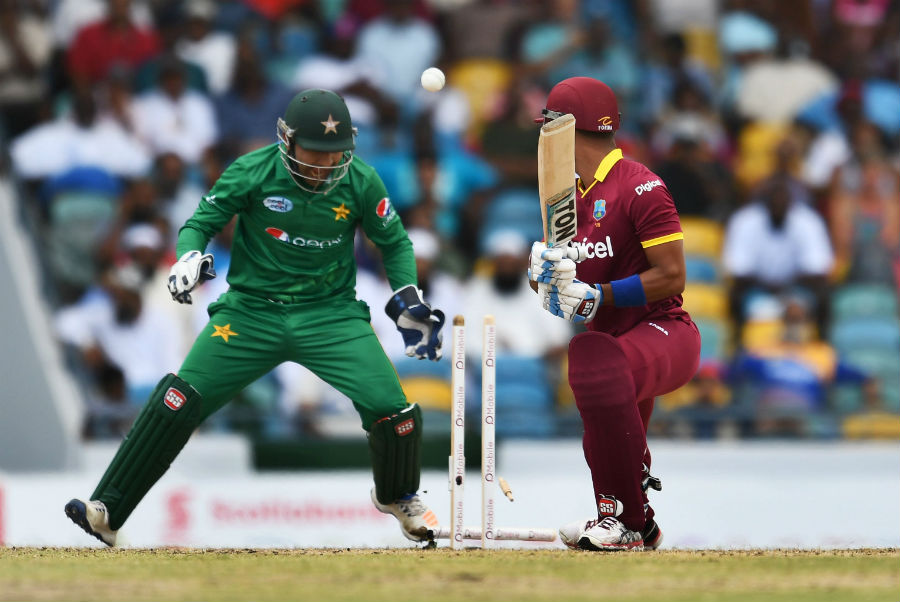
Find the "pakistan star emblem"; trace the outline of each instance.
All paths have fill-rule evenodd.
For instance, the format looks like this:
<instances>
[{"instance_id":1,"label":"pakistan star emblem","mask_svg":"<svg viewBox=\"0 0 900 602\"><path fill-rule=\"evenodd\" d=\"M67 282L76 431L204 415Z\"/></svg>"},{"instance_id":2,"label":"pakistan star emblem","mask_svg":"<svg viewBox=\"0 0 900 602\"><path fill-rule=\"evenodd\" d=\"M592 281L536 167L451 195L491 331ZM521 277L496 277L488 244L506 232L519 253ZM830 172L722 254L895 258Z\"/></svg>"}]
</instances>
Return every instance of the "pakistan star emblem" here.
<instances>
[{"instance_id":1,"label":"pakistan star emblem","mask_svg":"<svg viewBox=\"0 0 900 602\"><path fill-rule=\"evenodd\" d=\"M350 213L350 211L343 202L339 207L333 207L332 209L336 214L335 221L343 220L348 222L347 217Z\"/></svg>"},{"instance_id":2,"label":"pakistan star emblem","mask_svg":"<svg viewBox=\"0 0 900 602\"><path fill-rule=\"evenodd\" d=\"M334 120L331 114L329 114L327 120L320 123L325 127L324 134L332 133L337 134L337 126L341 123Z\"/></svg>"},{"instance_id":3,"label":"pakistan star emblem","mask_svg":"<svg viewBox=\"0 0 900 602\"><path fill-rule=\"evenodd\" d=\"M215 337L220 336L227 344L229 336L238 336L238 333L234 332L230 329L230 323L223 326L213 325L215 331L210 337Z\"/></svg>"}]
</instances>

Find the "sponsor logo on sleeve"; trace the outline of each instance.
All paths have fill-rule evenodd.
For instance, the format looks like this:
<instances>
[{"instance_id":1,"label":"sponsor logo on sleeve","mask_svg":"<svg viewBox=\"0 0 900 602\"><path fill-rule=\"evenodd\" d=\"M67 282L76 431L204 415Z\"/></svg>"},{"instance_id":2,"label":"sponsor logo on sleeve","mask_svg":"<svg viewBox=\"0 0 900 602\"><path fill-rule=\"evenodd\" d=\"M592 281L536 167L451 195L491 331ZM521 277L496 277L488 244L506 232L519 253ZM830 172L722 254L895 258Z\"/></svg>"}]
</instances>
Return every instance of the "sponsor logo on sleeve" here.
<instances>
[{"instance_id":1,"label":"sponsor logo on sleeve","mask_svg":"<svg viewBox=\"0 0 900 602\"><path fill-rule=\"evenodd\" d=\"M170 387L166 392L164 396L164 401L165 405L174 411L179 411L186 401L186 396L174 387Z\"/></svg>"},{"instance_id":2,"label":"sponsor logo on sleeve","mask_svg":"<svg viewBox=\"0 0 900 602\"><path fill-rule=\"evenodd\" d=\"M635 192L640 196L645 192L649 192L655 188L664 184L659 178L654 180L648 181L635 187Z\"/></svg>"},{"instance_id":3,"label":"sponsor logo on sleeve","mask_svg":"<svg viewBox=\"0 0 900 602\"><path fill-rule=\"evenodd\" d=\"M384 197L377 203L375 210L377 216L382 219L384 226L391 222L397 215L390 201L389 197Z\"/></svg>"},{"instance_id":4,"label":"sponsor logo on sleeve","mask_svg":"<svg viewBox=\"0 0 900 602\"><path fill-rule=\"evenodd\" d=\"M280 213L287 213L293 209L293 202L287 198L274 196L272 197L267 197L263 202L265 207L272 211Z\"/></svg>"}]
</instances>

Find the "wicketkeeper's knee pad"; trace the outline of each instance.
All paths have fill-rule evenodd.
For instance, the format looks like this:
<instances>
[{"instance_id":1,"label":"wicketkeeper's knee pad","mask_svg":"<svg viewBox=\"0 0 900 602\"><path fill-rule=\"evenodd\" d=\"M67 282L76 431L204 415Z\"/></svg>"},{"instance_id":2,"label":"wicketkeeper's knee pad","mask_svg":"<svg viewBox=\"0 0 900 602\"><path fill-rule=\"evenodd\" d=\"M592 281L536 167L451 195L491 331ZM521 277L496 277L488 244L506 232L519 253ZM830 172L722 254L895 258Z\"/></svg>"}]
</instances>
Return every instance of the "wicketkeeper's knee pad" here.
<instances>
[{"instance_id":1,"label":"wicketkeeper's knee pad","mask_svg":"<svg viewBox=\"0 0 900 602\"><path fill-rule=\"evenodd\" d=\"M422 433L422 413L418 405L413 404L398 413L378 420L371 426L368 436L377 500L383 504L391 504L404 495L417 492L419 487L421 464L420 450Z\"/></svg>"},{"instance_id":2,"label":"wicketkeeper's knee pad","mask_svg":"<svg viewBox=\"0 0 900 602\"><path fill-rule=\"evenodd\" d=\"M577 335L570 340L568 356L568 371L569 383L574 395L577 407L583 412L626 403L635 403L635 387L630 367L624 352L616 339L606 333L586 332Z\"/></svg>"},{"instance_id":3,"label":"wicketkeeper's knee pad","mask_svg":"<svg viewBox=\"0 0 900 602\"><path fill-rule=\"evenodd\" d=\"M202 420L202 397L190 384L173 374L169 374L160 381L150 396L93 494L91 499L99 499L105 503L110 513L109 520L111 529L118 529L151 487L164 474Z\"/></svg>"}]
</instances>

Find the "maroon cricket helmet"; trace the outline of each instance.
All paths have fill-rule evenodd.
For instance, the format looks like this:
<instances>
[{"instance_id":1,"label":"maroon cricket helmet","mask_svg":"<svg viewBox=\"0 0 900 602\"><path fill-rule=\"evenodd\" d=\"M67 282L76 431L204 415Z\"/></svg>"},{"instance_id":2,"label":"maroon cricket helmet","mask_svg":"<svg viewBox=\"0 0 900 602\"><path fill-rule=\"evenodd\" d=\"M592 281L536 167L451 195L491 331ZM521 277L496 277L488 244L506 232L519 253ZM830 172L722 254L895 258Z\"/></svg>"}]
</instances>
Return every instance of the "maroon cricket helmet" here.
<instances>
[{"instance_id":1,"label":"maroon cricket helmet","mask_svg":"<svg viewBox=\"0 0 900 602\"><path fill-rule=\"evenodd\" d=\"M571 113L576 119L576 129L595 132L610 132L618 130L620 118L617 101L614 92L604 83L591 77L573 77L564 80L555 85L550 92L540 118L535 119L536 123L544 123L564 114Z\"/></svg>"}]
</instances>

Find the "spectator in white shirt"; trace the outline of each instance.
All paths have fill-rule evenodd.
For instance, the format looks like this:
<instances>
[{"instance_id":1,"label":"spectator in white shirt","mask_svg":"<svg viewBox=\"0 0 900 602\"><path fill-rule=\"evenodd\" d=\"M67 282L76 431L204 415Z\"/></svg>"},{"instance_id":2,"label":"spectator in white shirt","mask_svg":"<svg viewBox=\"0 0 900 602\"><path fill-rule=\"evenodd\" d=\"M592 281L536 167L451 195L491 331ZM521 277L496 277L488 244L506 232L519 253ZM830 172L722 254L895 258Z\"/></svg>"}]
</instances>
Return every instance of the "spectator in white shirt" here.
<instances>
[{"instance_id":1,"label":"spectator in white shirt","mask_svg":"<svg viewBox=\"0 0 900 602\"><path fill-rule=\"evenodd\" d=\"M178 328L168 315L143 303L141 296L143 278L139 270L132 264L106 271L103 278L103 287L106 294L88 294L80 303L60 309L55 319L57 333L61 340L79 350L86 366L92 369L111 363L121 368L125 375L131 399L145 399L157 382L159 373L176 372L183 358L174 342L179 338Z\"/></svg>"},{"instance_id":2,"label":"spectator in white shirt","mask_svg":"<svg viewBox=\"0 0 900 602\"><path fill-rule=\"evenodd\" d=\"M749 294L760 291L777 295L796 289L805 290L815 298L817 322L821 337L825 335L828 315L827 294L828 290L827 279L833 264L833 253L825 222L817 212L798 198L797 182L784 175L775 175L764 184L757 199L734 213L728 223L725 235L723 253L723 265L732 279L730 306L736 329L736 341L740 343L743 326L747 318L746 303Z\"/></svg>"},{"instance_id":3,"label":"spectator in white shirt","mask_svg":"<svg viewBox=\"0 0 900 602\"><path fill-rule=\"evenodd\" d=\"M236 40L230 32L212 30L212 25L218 11L215 2L208 0L189 0L183 9L186 19L185 36L176 43L176 52L182 59L200 66L206 74L206 79L210 92L214 95L220 95L226 92L231 85L236 51Z\"/></svg>"},{"instance_id":4,"label":"spectator in white shirt","mask_svg":"<svg viewBox=\"0 0 900 602\"><path fill-rule=\"evenodd\" d=\"M424 69L435 64L441 52L440 38L431 24L415 16L413 2L409 0L391 0L387 4L387 14L368 23L361 29L357 44L357 56L377 66L384 75L379 80L383 92L392 97L398 104L403 105L416 93L420 85L420 75Z\"/></svg>"},{"instance_id":5,"label":"spectator in white shirt","mask_svg":"<svg viewBox=\"0 0 900 602\"><path fill-rule=\"evenodd\" d=\"M217 141L218 134L213 105L208 97L187 87L185 64L175 57L168 57L161 61L159 87L141 95L134 101L134 124L138 134L150 147L155 154L174 151L188 164L197 164L205 151Z\"/></svg>"},{"instance_id":6,"label":"spectator in white shirt","mask_svg":"<svg viewBox=\"0 0 900 602\"><path fill-rule=\"evenodd\" d=\"M134 178L145 174L151 167L151 157L141 141L128 133L116 120L98 116L96 103L91 90L83 89L76 92L73 100L71 116L63 116L51 122L38 125L22 134L12 142L10 152L14 169L20 177L31 180L38 180L61 174L77 167L98 167L114 175L127 178Z\"/></svg>"},{"instance_id":7,"label":"spectator in white shirt","mask_svg":"<svg viewBox=\"0 0 900 602\"><path fill-rule=\"evenodd\" d=\"M464 285L464 303L466 323L473 325L467 337L467 353L476 358L481 352L481 323L485 315L494 315L496 322L496 334L498 355L505 353L531 357L558 358L567 345L573 333L569 322L557 319L542 308L539 300L529 285L526 272L529 247L526 238L521 232L513 230L498 230L489 236L486 242L486 254L490 264L490 273L473 275Z\"/></svg>"}]
</instances>

